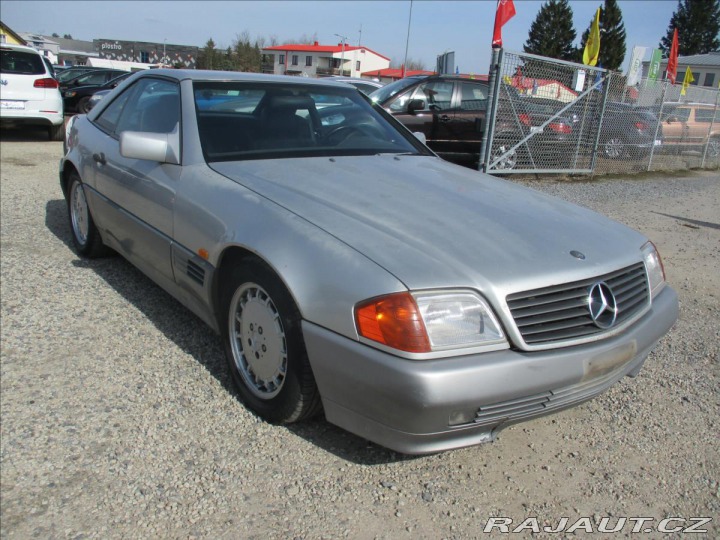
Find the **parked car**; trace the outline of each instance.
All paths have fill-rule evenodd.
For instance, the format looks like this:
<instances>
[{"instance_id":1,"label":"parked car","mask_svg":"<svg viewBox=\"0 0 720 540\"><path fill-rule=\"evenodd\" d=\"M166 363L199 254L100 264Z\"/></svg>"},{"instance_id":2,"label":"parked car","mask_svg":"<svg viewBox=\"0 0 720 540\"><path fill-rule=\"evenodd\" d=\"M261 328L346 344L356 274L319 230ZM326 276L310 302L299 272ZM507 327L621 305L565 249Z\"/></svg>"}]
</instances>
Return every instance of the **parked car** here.
<instances>
[{"instance_id":1,"label":"parked car","mask_svg":"<svg viewBox=\"0 0 720 540\"><path fill-rule=\"evenodd\" d=\"M369 95L374 91L384 86L384 84L378 81L355 77L334 76L330 76L323 79L349 84L355 87L364 94Z\"/></svg>"},{"instance_id":2,"label":"parked car","mask_svg":"<svg viewBox=\"0 0 720 540\"><path fill-rule=\"evenodd\" d=\"M664 142L667 150L687 150L704 151L707 144L707 158L717 158L720 154L720 111L714 104L692 103L665 103L663 107L663 124Z\"/></svg>"},{"instance_id":3,"label":"parked car","mask_svg":"<svg viewBox=\"0 0 720 540\"><path fill-rule=\"evenodd\" d=\"M67 151L60 164L60 184L67 201L72 242L80 256L97 257L113 248L222 335L228 366L243 402L265 420L287 423L306 419L323 410L327 420L372 441L405 453L427 453L489 441L506 426L571 406L596 396L627 375L636 376L652 348L677 320L677 295L666 283L658 252L645 236L589 210L441 160L383 110L346 85L312 79L252 74L160 69L140 73L116 89L86 115L75 115L68 124ZM243 107L229 100L214 104L209 94L236 95Z\"/></svg>"},{"instance_id":4,"label":"parked car","mask_svg":"<svg viewBox=\"0 0 720 540\"><path fill-rule=\"evenodd\" d=\"M88 112L103 99L103 98L113 91L109 89L107 90L99 90L92 95L88 101L86 105L87 112Z\"/></svg>"},{"instance_id":5,"label":"parked car","mask_svg":"<svg viewBox=\"0 0 720 540\"><path fill-rule=\"evenodd\" d=\"M92 108L89 104L91 97L96 93L100 91L113 89L132 74L131 72L125 72L121 75L103 84L79 86L66 89L63 93L64 105L66 113L87 113Z\"/></svg>"},{"instance_id":6,"label":"parked car","mask_svg":"<svg viewBox=\"0 0 720 540\"><path fill-rule=\"evenodd\" d=\"M391 83L373 92L370 98L410 129L424 134L429 147L444 159L459 164L475 167L478 163L486 119L489 89L487 82L452 76L412 76ZM542 115L534 118L532 112L526 108L506 108L508 114L499 114L495 121L495 145L491 160L501 159L498 168L513 169L520 163L528 162L528 153L543 154L543 159L565 159L567 155L567 143L571 140L572 126L564 119L560 119L543 132L534 134L519 151L509 150L541 123ZM507 99L522 107L528 100L519 97L516 90L508 85L503 85L504 89L501 99Z\"/></svg>"},{"instance_id":7,"label":"parked car","mask_svg":"<svg viewBox=\"0 0 720 540\"><path fill-rule=\"evenodd\" d=\"M62 92L75 87L97 85L105 84L114 78L124 74L129 73L127 70L111 69L102 69L100 70L94 70L76 75L66 80L60 81L60 88Z\"/></svg>"},{"instance_id":8,"label":"parked car","mask_svg":"<svg viewBox=\"0 0 720 540\"><path fill-rule=\"evenodd\" d=\"M62 140L64 136L63 104L58 85L50 65L37 50L29 47L3 43L0 47L0 123L3 127L14 126L46 126L50 140Z\"/></svg>"},{"instance_id":9,"label":"parked car","mask_svg":"<svg viewBox=\"0 0 720 540\"><path fill-rule=\"evenodd\" d=\"M71 66L66 68L61 71L56 73L56 77L59 82L63 83L68 81L82 74L87 73L91 71L96 71L101 70L106 68L102 68L90 66Z\"/></svg>"},{"instance_id":10,"label":"parked car","mask_svg":"<svg viewBox=\"0 0 720 540\"><path fill-rule=\"evenodd\" d=\"M616 102L607 102L604 110L600 138L600 151L604 157L611 159L618 159L644 156L650 152L653 147L661 147L663 143L663 136L664 130L658 119L651 110L633 105Z\"/></svg>"}]
</instances>

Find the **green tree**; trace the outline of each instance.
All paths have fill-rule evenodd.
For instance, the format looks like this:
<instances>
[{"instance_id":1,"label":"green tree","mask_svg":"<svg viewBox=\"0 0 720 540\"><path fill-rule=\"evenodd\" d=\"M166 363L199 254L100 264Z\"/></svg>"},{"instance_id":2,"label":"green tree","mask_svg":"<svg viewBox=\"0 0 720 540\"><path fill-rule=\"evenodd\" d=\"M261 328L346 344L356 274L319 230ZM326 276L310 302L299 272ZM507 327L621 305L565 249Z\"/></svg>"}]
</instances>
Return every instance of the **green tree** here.
<instances>
[{"instance_id":1,"label":"green tree","mask_svg":"<svg viewBox=\"0 0 720 540\"><path fill-rule=\"evenodd\" d=\"M51 37L59 38L60 37L59 34L58 34L54 32L55 33L52 33Z\"/></svg>"},{"instance_id":2,"label":"green tree","mask_svg":"<svg viewBox=\"0 0 720 540\"><path fill-rule=\"evenodd\" d=\"M671 46L674 29L678 29L679 56L686 56L717 51L720 47L720 0L678 0L678 6L671 18L666 35L661 39L659 47L663 52L664 57L668 57Z\"/></svg>"},{"instance_id":3,"label":"green tree","mask_svg":"<svg viewBox=\"0 0 720 540\"><path fill-rule=\"evenodd\" d=\"M536 18L531 25L528 38L524 46L524 52L558 59L571 61L576 60L576 49L573 44L576 34L573 24L573 13L568 0L549 0L541 6Z\"/></svg>"},{"instance_id":4,"label":"green tree","mask_svg":"<svg viewBox=\"0 0 720 540\"><path fill-rule=\"evenodd\" d=\"M68 39L72 40L73 38L71 34L64 34L63 37L64 39Z\"/></svg>"},{"instance_id":5,"label":"green tree","mask_svg":"<svg viewBox=\"0 0 720 540\"><path fill-rule=\"evenodd\" d=\"M215 69L219 69L218 65L216 45L213 39L211 37L206 43L205 47L199 50L198 59L198 68L211 70Z\"/></svg>"},{"instance_id":6,"label":"green tree","mask_svg":"<svg viewBox=\"0 0 720 540\"><path fill-rule=\"evenodd\" d=\"M621 11L616 0L605 0L604 6L601 6L600 23L600 33L601 37L599 57L599 64L604 68L616 71L620 69L624 61L626 50L626 34ZM582 36L577 60L582 63L583 52L589 36L590 30L595 18L594 15Z\"/></svg>"}]
</instances>

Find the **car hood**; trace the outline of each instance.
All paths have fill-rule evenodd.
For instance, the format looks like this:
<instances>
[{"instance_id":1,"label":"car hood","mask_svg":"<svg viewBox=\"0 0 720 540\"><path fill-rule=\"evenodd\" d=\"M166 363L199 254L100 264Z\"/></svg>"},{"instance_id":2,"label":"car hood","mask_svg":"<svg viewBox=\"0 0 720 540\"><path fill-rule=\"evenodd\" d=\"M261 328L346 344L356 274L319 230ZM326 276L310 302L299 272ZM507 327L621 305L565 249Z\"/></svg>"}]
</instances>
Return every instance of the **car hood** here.
<instances>
[{"instance_id":1,"label":"car hood","mask_svg":"<svg viewBox=\"0 0 720 540\"><path fill-rule=\"evenodd\" d=\"M503 294L601 275L641 260L640 248L646 239L638 233L589 210L518 185L448 163L434 157L378 155L358 157L303 158L213 163L212 168L314 224L385 268L412 290L434 287L471 287ZM584 260L571 255L571 251L582 252Z\"/></svg>"}]
</instances>

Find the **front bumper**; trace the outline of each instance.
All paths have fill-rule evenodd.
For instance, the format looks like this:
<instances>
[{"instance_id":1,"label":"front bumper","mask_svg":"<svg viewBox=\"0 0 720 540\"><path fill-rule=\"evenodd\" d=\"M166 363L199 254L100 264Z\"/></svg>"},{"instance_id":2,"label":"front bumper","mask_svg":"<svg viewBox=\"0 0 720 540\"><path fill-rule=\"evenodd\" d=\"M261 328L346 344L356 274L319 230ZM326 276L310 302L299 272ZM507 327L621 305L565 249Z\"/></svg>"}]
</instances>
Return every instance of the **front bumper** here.
<instances>
[{"instance_id":1,"label":"front bumper","mask_svg":"<svg viewBox=\"0 0 720 540\"><path fill-rule=\"evenodd\" d=\"M531 353L509 350L427 361L403 359L351 340L305 321L303 331L310 361L323 401L327 420L357 435L399 452L411 454L430 453L492 441L499 430L513 424L567 408L599 395L626 375L635 376L657 341L665 335L677 319L678 305L676 292L667 286L654 300L651 310L622 334L590 344ZM457 425L451 425L451 419L470 418Z\"/></svg>"}]
</instances>

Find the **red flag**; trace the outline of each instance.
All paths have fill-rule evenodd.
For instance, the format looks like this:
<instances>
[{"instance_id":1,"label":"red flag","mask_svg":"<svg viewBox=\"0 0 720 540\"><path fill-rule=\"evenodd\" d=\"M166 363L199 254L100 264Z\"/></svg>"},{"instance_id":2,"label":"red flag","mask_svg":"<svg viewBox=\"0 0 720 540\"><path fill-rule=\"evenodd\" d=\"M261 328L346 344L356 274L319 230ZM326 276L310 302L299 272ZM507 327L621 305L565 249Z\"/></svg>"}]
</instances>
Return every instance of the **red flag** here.
<instances>
[{"instance_id":1,"label":"red flag","mask_svg":"<svg viewBox=\"0 0 720 540\"><path fill-rule=\"evenodd\" d=\"M672 43L668 60L667 69L667 77L671 82L674 85L676 81L677 70L678 56L678 32L676 27L673 34Z\"/></svg>"},{"instance_id":2,"label":"red flag","mask_svg":"<svg viewBox=\"0 0 720 540\"><path fill-rule=\"evenodd\" d=\"M502 36L501 32L502 26L506 24L516 13L513 0L498 0L494 28L492 44L492 48L502 47Z\"/></svg>"}]
</instances>

